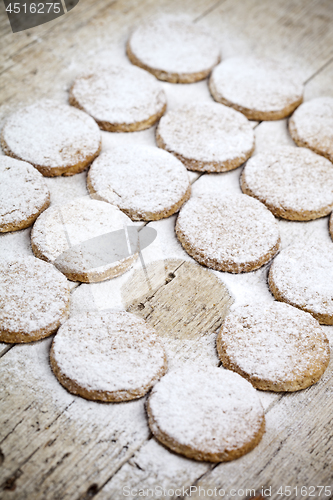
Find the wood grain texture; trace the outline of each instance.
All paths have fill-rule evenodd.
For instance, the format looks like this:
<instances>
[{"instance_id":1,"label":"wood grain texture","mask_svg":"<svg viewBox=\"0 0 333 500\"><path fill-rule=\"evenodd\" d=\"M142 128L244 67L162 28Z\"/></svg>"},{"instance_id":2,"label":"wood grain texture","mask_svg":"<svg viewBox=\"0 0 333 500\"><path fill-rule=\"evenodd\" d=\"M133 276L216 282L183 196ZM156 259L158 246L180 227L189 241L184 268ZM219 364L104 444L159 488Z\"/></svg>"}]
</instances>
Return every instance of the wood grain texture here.
<instances>
[{"instance_id":1,"label":"wood grain texture","mask_svg":"<svg viewBox=\"0 0 333 500\"><path fill-rule=\"evenodd\" d=\"M221 43L223 57L254 54L258 56L276 58L292 66L299 74L303 81L307 80L333 57L333 32L332 28L333 14L333 3L329 0L280 0L276 2L252 0L237 1L227 0L216 9L205 17L204 22L209 24L212 30L215 29Z\"/></svg>"},{"instance_id":2,"label":"wood grain texture","mask_svg":"<svg viewBox=\"0 0 333 500\"><path fill-rule=\"evenodd\" d=\"M51 372L48 361L49 341L32 344L29 350L17 346L0 362L1 396L0 444L4 459L0 472L1 498L12 498L11 491L15 491L15 498L54 498L71 499L98 490L147 439L149 434L144 408L144 398L131 403L105 404L90 402L72 396L60 386ZM163 338L170 366L189 360L200 363L211 362L211 354L214 350L215 331L220 325L228 311L232 301L225 287L213 273L195 264L174 260L166 263L166 278L158 274L148 269L155 290L150 287L149 296L144 296L145 288L135 294L140 298L128 303L128 309L144 317ZM139 289L145 281L138 271L125 289L125 296L130 300L129 293L135 285ZM159 265L149 265L154 269L159 270ZM192 283L190 288L185 283ZM217 355L214 362L218 364Z\"/></svg>"},{"instance_id":3,"label":"wood grain texture","mask_svg":"<svg viewBox=\"0 0 333 500\"><path fill-rule=\"evenodd\" d=\"M48 365L48 348L50 339L30 346L16 346L4 353L0 344L0 456L0 498L17 500L90 499L107 500L124 498L123 489L126 485L135 489L160 485L165 489L182 486L253 488L301 483L307 486L323 481L333 485L331 444L332 434L332 363L319 384L303 392L286 396L267 394L263 400L266 410L267 432L258 448L237 461L217 466L191 461L168 451L150 436L144 409L144 400L116 405L106 405L84 401L69 394L58 384ZM280 0L276 2L257 0L160 0L102 0L81 0L71 13L43 26L12 35L1 1L0 10L1 53L0 59L0 120L19 105L47 95L66 102L68 88L81 68L98 60L123 60L124 42L133 26L158 10L176 13L185 11L201 24L205 24L220 37L223 56L254 53L284 59L298 70L303 80L309 80L305 92L306 99L332 93L333 71L330 62L333 55L333 3L329 0ZM215 316L212 295L205 296L205 288L217 287L221 310L226 307L221 290L211 276L203 287L205 270L189 272L189 263L182 261L148 265L149 285L138 272L123 291L126 307L144 317L160 331L168 353L170 368L188 360L203 364L218 364L215 348L216 329L222 316ZM238 300L257 300L270 297L266 282L267 268L247 275L231 276L218 273ZM298 238L328 237L326 219L303 224L279 222L284 247ZM287 119L275 123L263 122L256 128L257 152L273 145L291 143L286 127ZM68 179L50 179L51 198L61 204L73 196L86 196L85 177L83 173ZM240 170L219 177L203 175L193 183L194 192L214 188L221 191L238 191ZM0 239L0 250L31 254L28 229ZM173 233L174 219L151 224L166 237L160 241L168 258L179 245ZM178 89L177 100L170 85L170 103L174 106L181 95L186 99L207 98L203 83ZM178 313L182 297L190 307L188 320ZM154 144L153 131L147 131L149 143ZM76 292L83 292L94 285L83 285ZM125 498L141 498L138 493ZM326 334L333 339L330 326ZM107 286L101 293L108 294Z\"/></svg>"}]
</instances>

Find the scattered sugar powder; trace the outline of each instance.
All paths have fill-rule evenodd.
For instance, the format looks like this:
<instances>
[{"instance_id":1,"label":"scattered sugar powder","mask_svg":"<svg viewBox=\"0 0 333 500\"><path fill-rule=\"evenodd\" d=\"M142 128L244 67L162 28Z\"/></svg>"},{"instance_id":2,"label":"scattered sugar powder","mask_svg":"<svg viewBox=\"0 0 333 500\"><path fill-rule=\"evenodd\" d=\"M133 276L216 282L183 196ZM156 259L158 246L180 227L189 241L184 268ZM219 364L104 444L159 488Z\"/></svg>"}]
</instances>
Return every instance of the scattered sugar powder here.
<instances>
[{"instance_id":1,"label":"scattered sugar powder","mask_svg":"<svg viewBox=\"0 0 333 500\"><path fill-rule=\"evenodd\" d=\"M187 366L169 373L158 382L152 391L149 401L149 411L154 420L150 419L149 424L154 433L163 432L170 438L183 445L191 447L205 453L219 453L235 451L253 439L259 432L264 419L264 412L256 390L245 379L233 372L214 367L207 367L203 370L195 366Z\"/></svg>"},{"instance_id":2,"label":"scattered sugar powder","mask_svg":"<svg viewBox=\"0 0 333 500\"><path fill-rule=\"evenodd\" d=\"M52 169L62 167L69 167L85 161L89 158L93 159L99 150L101 139L99 128L92 118L81 111L66 104L62 104L47 100L42 100L11 114L5 123L2 134L2 140L5 150L9 149L8 154L29 162L35 166L48 167L52 174Z\"/></svg>"},{"instance_id":3,"label":"scattered sugar powder","mask_svg":"<svg viewBox=\"0 0 333 500\"><path fill-rule=\"evenodd\" d=\"M205 195L192 197L181 210L177 220L176 229L177 234L186 250L195 258L204 259L206 266L215 263L214 269L230 271L229 267L235 266L241 270L245 270L247 266L270 254L269 260L278 250L280 241L278 223L269 210L260 202L246 195L221 196L214 194Z\"/></svg>"},{"instance_id":4,"label":"scattered sugar powder","mask_svg":"<svg viewBox=\"0 0 333 500\"><path fill-rule=\"evenodd\" d=\"M219 335L221 342L221 348L227 357L230 363L251 377L255 377L273 384L279 384L302 381L305 376L309 377L322 369L329 362L329 348L328 341L324 332L317 321L309 314L281 302L261 303L234 308L224 322Z\"/></svg>"},{"instance_id":5,"label":"scattered sugar powder","mask_svg":"<svg viewBox=\"0 0 333 500\"><path fill-rule=\"evenodd\" d=\"M59 330L53 341L53 351L56 362L62 373L85 389L93 391L106 391L110 392L126 390L131 391L147 386L151 387L165 370L166 361L163 346L156 336L154 330L141 319L128 312L96 312L84 314L70 318Z\"/></svg>"},{"instance_id":6,"label":"scattered sugar powder","mask_svg":"<svg viewBox=\"0 0 333 500\"><path fill-rule=\"evenodd\" d=\"M37 170L28 163L19 161L5 156L0 156L0 175L1 179L0 188L0 232L4 231L11 230L16 226L22 227L21 224L30 219L30 225L43 209L48 206L50 198L50 193L43 177Z\"/></svg>"},{"instance_id":7,"label":"scattered sugar powder","mask_svg":"<svg viewBox=\"0 0 333 500\"><path fill-rule=\"evenodd\" d=\"M333 318L333 244L309 239L307 242L293 245L285 249L275 258L271 267L269 276L270 282L273 281L278 293L289 303L312 313L322 314L327 315Z\"/></svg>"},{"instance_id":8,"label":"scattered sugar powder","mask_svg":"<svg viewBox=\"0 0 333 500\"><path fill-rule=\"evenodd\" d=\"M45 328L49 329L51 334L67 317L69 307L70 293L67 279L51 265L33 257L26 257L15 260L1 261L0 266L0 339L3 332L24 334L29 342L29 335L33 335Z\"/></svg>"},{"instance_id":9,"label":"scattered sugar powder","mask_svg":"<svg viewBox=\"0 0 333 500\"><path fill-rule=\"evenodd\" d=\"M297 216L307 220L326 215L333 210L333 170L331 162L307 149L291 147L281 147L254 156L248 161L242 175L242 188L247 194L251 194L267 205L270 210L276 215L286 218Z\"/></svg>"},{"instance_id":10,"label":"scattered sugar powder","mask_svg":"<svg viewBox=\"0 0 333 500\"><path fill-rule=\"evenodd\" d=\"M148 220L166 212L169 216L171 210L176 211L177 207L190 193L190 185L187 171L183 164L173 156L166 152L157 148L140 146L119 146L112 148L95 160L89 171L88 182L95 197L116 205L134 220Z\"/></svg>"},{"instance_id":11,"label":"scattered sugar powder","mask_svg":"<svg viewBox=\"0 0 333 500\"><path fill-rule=\"evenodd\" d=\"M291 69L276 61L268 59L233 57L235 58L229 58L220 63L213 71L210 82L210 88L214 97L217 101L224 100L241 107L260 112L265 112L278 111L302 99L303 91L303 85L297 76Z\"/></svg>"},{"instance_id":12,"label":"scattered sugar powder","mask_svg":"<svg viewBox=\"0 0 333 500\"><path fill-rule=\"evenodd\" d=\"M219 62L220 57L218 44L206 29L194 24L187 19L164 15L164 16L154 18L139 26L130 37L129 42L130 49L135 56L142 63L150 68L162 71L171 74L184 74L208 71Z\"/></svg>"},{"instance_id":13,"label":"scattered sugar powder","mask_svg":"<svg viewBox=\"0 0 333 500\"><path fill-rule=\"evenodd\" d=\"M244 162L250 155L254 146L254 133L251 125L245 116L229 107L217 103L202 102L191 105L184 105L169 112L161 119L156 133L164 143L164 149L172 153L180 155L186 159L204 163L215 162L221 163L229 161L238 160L234 168ZM205 168L196 168L200 170Z\"/></svg>"},{"instance_id":14,"label":"scattered sugar powder","mask_svg":"<svg viewBox=\"0 0 333 500\"><path fill-rule=\"evenodd\" d=\"M108 69L104 68L97 72L80 76L75 81L71 89L71 95L82 109L99 122L107 122L113 124L131 124L144 121L155 115L161 115L166 104L166 98L165 93L161 85L154 76L143 70L135 66L110 66Z\"/></svg>"},{"instance_id":15,"label":"scattered sugar powder","mask_svg":"<svg viewBox=\"0 0 333 500\"><path fill-rule=\"evenodd\" d=\"M296 143L310 148L318 153L323 155L333 161L333 97L319 97L304 103L295 111L290 120L289 127L291 134Z\"/></svg>"}]
</instances>

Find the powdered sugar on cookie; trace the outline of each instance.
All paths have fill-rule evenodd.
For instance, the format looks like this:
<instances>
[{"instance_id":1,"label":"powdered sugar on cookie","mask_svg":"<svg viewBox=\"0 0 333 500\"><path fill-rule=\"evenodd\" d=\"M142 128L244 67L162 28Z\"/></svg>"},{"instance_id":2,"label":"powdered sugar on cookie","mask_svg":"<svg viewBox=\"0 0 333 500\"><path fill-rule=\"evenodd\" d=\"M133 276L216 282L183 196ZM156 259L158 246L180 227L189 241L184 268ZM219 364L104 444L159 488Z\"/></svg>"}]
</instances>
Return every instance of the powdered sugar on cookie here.
<instances>
[{"instance_id":1,"label":"powdered sugar on cookie","mask_svg":"<svg viewBox=\"0 0 333 500\"><path fill-rule=\"evenodd\" d=\"M258 201L246 195L236 195L223 197L216 195L203 195L191 198L181 210L177 220L176 229L177 236L187 252L200 263L218 270L233 272L251 271L258 268L272 258L279 249L280 243L278 224L271 212L267 210L265 206Z\"/></svg>"},{"instance_id":2,"label":"powdered sugar on cookie","mask_svg":"<svg viewBox=\"0 0 333 500\"><path fill-rule=\"evenodd\" d=\"M323 330L318 323L312 316L289 305L278 302L263 303L235 308L226 318L218 335L217 344L219 354L224 366L239 373L249 380L257 388L265 390L282 391L293 391L303 389L317 382L327 367L330 358L329 343Z\"/></svg>"},{"instance_id":3,"label":"powdered sugar on cookie","mask_svg":"<svg viewBox=\"0 0 333 500\"><path fill-rule=\"evenodd\" d=\"M92 196L116 205L134 220L154 220L171 215L178 210L183 203L190 197L190 185L187 171L181 162L166 152L156 148L140 146L117 146L103 154L94 162L89 171L87 183Z\"/></svg>"},{"instance_id":4,"label":"powdered sugar on cookie","mask_svg":"<svg viewBox=\"0 0 333 500\"><path fill-rule=\"evenodd\" d=\"M248 161L241 177L241 184L243 192L257 198L269 208L274 214L283 218L294 220L310 220L327 215L333 210L333 171L332 164L327 160L304 148L285 147L267 152L257 154Z\"/></svg>"},{"instance_id":5,"label":"powdered sugar on cookie","mask_svg":"<svg viewBox=\"0 0 333 500\"><path fill-rule=\"evenodd\" d=\"M248 120L240 113L232 109L217 103L202 102L191 105L185 105L167 113L160 121L156 134L158 146L174 154L191 170L206 171L224 171L236 168L249 158L254 148L254 133Z\"/></svg>"},{"instance_id":6,"label":"powdered sugar on cookie","mask_svg":"<svg viewBox=\"0 0 333 500\"><path fill-rule=\"evenodd\" d=\"M121 401L143 396L166 371L166 359L162 344L156 337L154 330L141 319L127 312L110 312L106 311L90 313L73 317L63 325L54 339L52 347L53 369L55 363L59 371L57 375L61 382L72 392L94 399L98 399L106 401ZM71 382L75 385L70 387Z\"/></svg>"},{"instance_id":7,"label":"powdered sugar on cookie","mask_svg":"<svg viewBox=\"0 0 333 500\"><path fill-rule=\"evenodd\" d=\"M320 154L333 161L333 97L320 97L304 103L295 111L289 122L289 129L292 137L297 145L307 147Z\"/></svg>"},{"instance_id":8,"label":"powdered sugar on cookie","mask_svg":"<svg viewBox=\"0 0 333 500\"><path fill-rule=\"evenodd\" d=\"M137 130L149 127L158 120L165 110L166 104L166 98L165 93L161 85L153 76L139 68L132 66L112 66L102 69L98 72L81 76L76 79L70 91L70 103L85 111L95 119L102 129L109 130L113 126L115 130L118 126L127 125L137 125ZM123 127L125 132L127 127Z\"/></svg>"},{"instance_id":9,"label":"powdered sugar on cookie","mask_svg":"<svg viewBox=\"0 0 333 500\"><path fill-rule=\"evenodd\" d=\"M2 133L2 146L6 154L28 162L35 166L43 175L50 176L76 173L85 169L99 153L101 142L100 132L94 120L86 114L68 105L58 103L48 100L43 100L15 112L6 120Z\"/></svg>"},{"instance_id":10,"label":"powdered sugar on cookie","mask_svg":"<svg viewBox=\"0 0 333 500\"><path fill-rule=\"evenodd\" d=\"M1 261L0 267L0 340L7 342L30 342L52 334L68 316L70 292L67 280L59 271L49 264L33 257L27 257L9 261Z\"/></svg>"},{"instance_id":11,"label":"powdered sugar on cookie","mask_svg":"<svg viewBox=\"0 0 333 500\"><path fill-rule=\"evenodd\" d=\"M220 59L219 48L213 37L203 28L185 19L181 19L170 16L162 16L150 20L138 27L131 36L128 43L128 54L131 61L149 71L162 80L174 82L188 82L195 81L205 78Z\"/></svg>"},{"instance_id":12,"label":"powdered sugar on cookie","mask_svg":"<svg viewBox=\"0 0 333 500\"><path fill-rule=\"evenodd\" d=\"M48 207L50 200L50 194L47 186L41 174L33 167L28 163L19 161L5 156L1 156L0 161L0 175L1 179L0 188L0 232L12 231L24 228L30 226L41 212Z\"/></svg>"},{"instance_id":13,"label":"powdered sugar on cookie","mask_svg":"<svg viewBox=\"0 0 333 500\"><path fill-rule=\"evenodd\" d=\"M270 288L276 298L311 313L320 323L327 324L333 324L333 244L309 240L307 243L294 245L287 248L278 255L271 266L269 276L269 282Z\"/></svg>"},{"instance_id":14,"label":"powdered sugar on cookie","mask_svg":"<svg viewBox=\"0 0 333 500\"><path fill-rule=\"evenodd\" d=\"M250 119L280 119L288 115L302 102L303 90L303 85L292 71L276 61L268 59L261 59L236 57L224 60L214 69L210 79L209 86L215 100L222 103L233 107L242 112Z\"/></svg>"},{"instance_id":15,"label":"powdered sugar on cookie","mask_svg":"<svg viewBox=\"0 0 333 500\"><path fill-rule=\"evenodd\" d=\"M126 257L119 256L119 259L91 267L91 261L94 261L93 255L89 255L87 259L80 252L73 254L72 258L67 258L65 253L64 261L58 259L68 249L99 236L119 230L123 230L126 225L131 224L131 220L116 207L105 202L83 198L72 201L65 205L50 207L39 217L33 227L31 236L32 248L36 256L53 263L57 260L57 267L69 277L69 279L83 281L99 281L122 274L129 268L137 257L137 253ZM96 255L98 252L100 243L96 247ZM94 246L89 250L94 254ZM96 263L100 260L97 256Z\"/></svg>"},{"instance_id":16,"label":"powdered sugar on cookie","mask_svg":"<svg viewBox=\"0 0 333 500\"><path fill-rule=\"evenodd\" d=\"M169 373L154 387L148 402L149 425L155 436L164 444L174 450L191 457L203 460L220 461L236 458L253 448L256 443L251 446L257 435L261 434L264 421L264 413L258 395L251 385L241 377L235 373L214 367L207 367L203 370L193 367L187 367Z\"/></svg>"}]
</instances>

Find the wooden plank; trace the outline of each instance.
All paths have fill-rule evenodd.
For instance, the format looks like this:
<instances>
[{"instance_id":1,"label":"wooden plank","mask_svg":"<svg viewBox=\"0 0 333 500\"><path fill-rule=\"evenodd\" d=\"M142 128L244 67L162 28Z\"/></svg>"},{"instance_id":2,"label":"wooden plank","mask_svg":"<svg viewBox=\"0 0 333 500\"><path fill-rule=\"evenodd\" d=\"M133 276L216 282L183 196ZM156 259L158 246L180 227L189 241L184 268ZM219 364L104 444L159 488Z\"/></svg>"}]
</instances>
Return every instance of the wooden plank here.
<instances>
[{"instance_id":1,"label":"wooden plank","mask_svg":"<svg viewBox=\"0 0 333 500\"><path fill-rule=\"evenodd\" d=\"M333 84L332 86L333 78L333 62L331 62L321 71L312 78L310 79L305 88L305 92L304 99L307 100L323 96L328 96L333 97Z\"/></svg>"},{"instance_id":2,"label":"wooden plank","mask_svg":"<svg viewBox=\"0 0 333 500\"><path fill-rule=\"evenodd\" d=\"M6 499L17 498L72 498L83 494L95 484L104 481L133 454L133 451L147 439L149 433L146 422L143 400L117 405L105 405L76 398L63 389L51 372L48 361L49 340L29 345L17 346L1 359L0 369L1 387L0 438L1 455L3 461L0 471L1 498Z\"/></svg>"},{"instance_id":3,"label":"wooden plank","mask_svg":"<svg viewBox=\"0 0 333 500\"><path fill-rule=\"evenodd\" d=\"M255 488L258 493L262 485L266 487L272 487L271 499L284 498L277 494L280 486L288 486L292 488L305 486L303 498L312 498L315 494L310 492L309 486L324 485L333 488L333 459L331 451L332 443L332 416L333 406L332 391L333 359L320 382L307 390L284 396L267 414L267 429L261 444L250 454L232 463L219 465L211 472L197 482L196 486L204 488L222 488L229 492L233 488ZM197 490L192 498L200 498ZM238 498L243 499L247 495L239 495ZM319 496L317 488L315 496ZM296 497L294 489L292 497ZM302 496L299 490L298 496Z\"/></svg>"},{"instance_id":4,"label":"wooden plank","mask_svg":"<svg viewBox=\"0 0 333 500\"><path fill-rule=\"evenodd\" d=\"M71 498L75 495L83 495L90 489L97 491L132 454L147 440L149 433L144 410L144 398L134 402L110 405L88 402L67 393L58 383L52 374L47 359L50 340L28 345L17 346L0 360L0 378L2 382L0 433L0 445L4 459L0 472L0 482L2 486L4 499L11 498L11 492L14 487L16 498ZM163 337L170 365L188 360L203 363L219 362L214 348L215 332L228 310L231 300L222 283L210 272L197 265L178 261L164 262L167 280L162 280L158 265L147 265L148 272L151 277L149 296L145 296L145 282L140 271L135 272L129 284L124 290L124 296L128 303L128 308L145 317ZM173 329L166 332L166 325L172 321ZM133 286L139 290L133 296ZM187 282L191 282L191 287L186 288ZM194 292L197 300L192 301Z\"/></svg>"},{"instance_id":5,"label":"wooden plank","mask_svg":"<svg viewBox=\"0 0 333 500\"><path fill-rule=\"evenodd\" d=\"M177 484L192 484L212 467L173 455L148 437L142 401L137 406L130 422L122 427L123 412L117 409L116 415L108 412L106 418L101 410L112 406L88 403L68 395L54 379L51 387L45 381L51 376L47 362L34 359L21 373L15 369L31 350L29 346L20 346L8 352L0 361L0 370L5 359L9 376L8 387L16 386L12 396L7 394L3 402L6 406L8 421L5 426L12 431L1 446L0 460L6 468L5 481L8 487L16 487L16 491L4 490L8 498L62 498L92 497L119 498L124 484L158 484L163 479L165 487L175 484L174 478L179 477ZM87 11L78 17L78 24L71 26L67 15L52 24L52 30L45 26L40 28L41 44L37 38L30 44L22 37L19 46L13 47L11 59L2 80L1 102L9 101L10 106L17 106L17 100L35 99L37 95L53 95L63 100L67 98L66 89L81 65L111 53L122 59L123 45L129 26L162 6L174 11L186 8L197 15L202 8L214 3L200 2L117 2L116 6L110 3L105 11L100 10L91 21L87 13L96 12L96 4L86 1ZM327 20L331 16L329 2L291 2L281 1L279 5L251 0L241 2L227 1L219 7L224 28L223 49L226 55L248 50L249 45L257 53L281 54L296 64L296 57L304 76L312 74L331 53L331 34ZM242 279L230 278L228 284L241 301L251 289L256 299L256 293L267 293L265 269L240 283ZM173 234L173 223L172 219L151 224L161 228L161 242L169 242L164 256L179 255L182 251ZM217 362L213 333L204 337L202 362ZM273 144L278 129L261 124L258 129L263 146L268 138ZM175 356L177 363L185 358L196 359L197 341ZM302 413L290 410L285 421L282 411L280 429L287 425L293 426ZM295 233L283 228L285 244L298 235L305 236L309 234L308 230L298 229ZM239 170L233 176L226 173L221 184L228 190L228 183L237 187ZM213 177L203 176L199 190L216 183ZM238 461L231 464L235 471L235 483L243 470ZM91 285L82 285L74 292L73 297L83 294ZM324 234L324 225L314 226L311 234ZM24 380L31 371L36 375L35 384ZM267 456L275 452L275 440L267 447ZM320 448L318 467L322 466L324 449ZM68 407L63 406L67 396L75 401ZM215 23L213 13L207 17L210 27ZM274 402L268 398L266 402L274 411ZM273 33L275 29L284 37L283 41ZM250 12L254 18L250 24L246 21ZM100 297L107 295L107 287L103 287ZM31 404L27 419L23 410ZM39 381L44 382L49 389L45 392ZM312 15L314 22L309 32L309 20ZM253 472L249 457L248 476ZM50 393L56 396L56 403L49 398ZM126 462L138 448L133 460ZM63 189L59 187L58 193L61 199ZM283 137L285 124L279 130ZM115 27L115 33L111 33L110 25ZM55 194L58 189L58 182L53 189ZM305 423L311 425L310 416ZM77 186L73 178L73 190ZM112 44L112 50L105 49ZM89 418L82 418L86 412Z\"/></svg>"},{"instance_id":6,"label":"wooden plank","mask_svg":"<svg viewBox=\"0 0 333 500\"><path fill-rule=\"evenodd\" d=\"M299 74L303 81L307 80L333 57L333 3L329 0L279 0L278 2L251 0L238 1L227 0L204 19L220 38L223 57L252 54L279 59L292 66Z\"/></svg>"},{"instance_id":7,"label":"wooden plank","mask_svg":"<svg viewBox=\"0 0 333 500\"><path fill-rule=\"evenodd\" d=\"M80 65L86 68L89 62L96 62L101 52L109 51L110 62L110 47L115 48L121 53L125 53L125 42L131 30L137 24L143 19L158 12L172 12L176 14L182 11L194 19L218 2L211 0L170 0L147 0L140 2L133 0L110 0L96 3L92 0L81 0L77 6L67 14L53 21L49 25L13 35L9 33L4 38L4 53L9 54L3 65L0 80L1 103L18 101L27 102L50 94L54 96L63 96L77 73L75 66Z\"/></svg>"},{"instance_id":8,"label":"wooden plank","mask_svg":"<svg viewBox=\"0 0 333 500\"><path fill-rule=\"evenodd\" d=\"M318 470L325 466L329 448L324 444L331 435L331 431L327 430L330 416L330 408L325 413L326 422L321 422L321 411L316 409L313 423L310 413L306 421L306 428L297 442L297 446L293 446L293 435L290 429L297 429L303 421L304 402L309 398L314 401L313 408L317 409L315 401L325 401L331 378L332 362L320 384L302 393L288 396L260 392L267 416L267 429L265 437L257 450L235 462L219 465L215 472L215 466L186 459L168 451L153 438L141 447L131 459L113 477L97 495L96 500L110 500L117 499L125 490L127 498L140 498L139 493L146 490L162 487L166 492L165 498L174 498L166 493L168 489L200 487L207 489L226 485L230 488L261 488L261 483L269 485L268 476L260 475L252 482L256 469L255 464L258 459L263 469L280 448L280 431L288 435L290 448L285 448L279 459L288 463L284 469L284 473L290 466L293 472L286 477L281 473L278 477L282 485L286 485L296 468L303 470L302 484L309 486L314 479L329 481L329 477L322 475L316 476ZM232 292L238 303L261 300L273 300L267 286L267 267L247 275L232 275L225 273L217 273ZM256 153L280 145L294 145L287 130L287 119L274 122L262 122L256 129ZM316 236L329 239L327 228L327 217L319 220L301 224L287 221L279 221L284 247L297 240ZM239 182L240 169L221 175L203 175L193 186L193 195L205 192L231 192L240 193ZM318 453L314 476L305 476L310 467L310 462L302 462L304 456L301 451L303 438L309 447L314 444L313 454ZM165 221L161 236L163 243L169 245L168 252L177 248L171 225ZM329 340L333 341L333 327L325 327ZM320 73L305 87L312 85L323 78ZM269 470L273 475L275 468L279 468L281 464L276 462ZM328 86L331 77L329 72L324 80ZM320 82L317 86L320 96L323 91ZM204 475L202 482L193 479ZM229 470L232 470L232 478L229 482ZM327 432L327 439L322 439L324 432ZM158 494L153 494L150 498L158 498ZM294 458L294 466L289 455ZM159 223L153 223L157 229ZM262 452L265 458L260 460ZM290 400L294 406L288 405ZM309 438L314 434L313 440Z\"/></svg>"}]
</instances>

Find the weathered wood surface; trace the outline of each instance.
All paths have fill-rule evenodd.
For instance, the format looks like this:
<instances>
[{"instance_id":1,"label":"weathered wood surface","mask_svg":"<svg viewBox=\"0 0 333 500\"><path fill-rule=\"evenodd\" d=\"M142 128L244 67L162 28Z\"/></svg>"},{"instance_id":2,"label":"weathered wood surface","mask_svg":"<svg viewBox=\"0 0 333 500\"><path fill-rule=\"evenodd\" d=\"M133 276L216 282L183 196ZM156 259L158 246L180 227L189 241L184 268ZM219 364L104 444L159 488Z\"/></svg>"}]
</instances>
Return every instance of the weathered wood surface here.
<instances>
[{"instance_id":1,"label":"weathered wood surface","mask_svg":"<svg viewBox=\"0 0 333 500\"><path fill-rule=\"evenodd\" d=\"M169 452L151 437L147 425L143 399L130 403L109 405L88 402L67 393L57 382L51 372L48 361L49 339L29 346L8 346L0 343L0 499L115 499L124 498L125 486L135 491L125 498L140 498L139 488L160 486L165 489L194 486L205 488L258 488L272 485L272 493L279 486L333 485L333 460L330 452L332 433L332 363L319 384L301 393L286 395L261 393L267 420L267 431L262 442L256 450L236 461L218 466L195 462ZM257 0L223 0L219 1L191 0L136 1L132 0L106 1L82 0L71 13L48 24L13 36L1 5L0 25L2 49L0 59L0 119L21 102L30 102L40 96L52 96L65 101L70 83L80 69L101 59L125 61L124 41L135 23L159 10L178 13L185 11L197 22L208 25L220 37L223 56L254 53L282 58L298 69L303 80L307 80L305 98L332 94L333 84L333 5L331 1L280 0L276 2ZM215 331L221 318L220 312L215 313L211 302L207 302L211 320L207 323L203 307L193 302L193 290L204 294L214 288L210 277L206 285L187 269L192 261L181 248L174 235L174 217L150 224L158 231L158 239L143 252L150 283L138 279L142 272L139 263L133 272L109 282L79 286L72 294L72 314L94 308L128 308L143 316L164 334L170 367L188 360L200 363L218 364L215 348ZM215 274L227 284L237 302L272 299L266 283L267 267L246 275ZM310 237L328 239L327 218L307 223L279 222L283 246ZM226 174L200 176L192 174L193 192L239 192L239 169ZM87 196L84 173L70 178L48 179L52 203L63 203L75 196ZM279 144L292 144L287 129L287 120L262 123L256 127L256 151ZM164 83L170 108L185 100L210 99L205 81L198 84L179 86ZM0 237L0 253L30 255L29 229ZM103 134L103 149L116 141L155 144L152 130L131 134ZM174 335L166 334L169 316L173 322ZM327 334L333 340L332 327L325 327ZM183 317L178 311L187 303ZM245 498L245 492L231 498ZM159 264L151 264L155 259L162 259ZM191 330L192 338L183 338ZM166 491L165 499L174 496Z\"/></svg>"},{"instance_id":2,"label":"weathered wood surface","mask_svg":"<svg viewBox=\"0 0 333 500\"><path fill-rule=\"evenodd\" d=\"M89 491L97 492L149 436L144 407L144 398L134 402L110 405L84 401L67 393L59 384L51 372L48 361L49 340L31 345L16 346L4 358L0 365L1 395L0 444L4 460L0 470L0 483L3 489L1 498L8 499L13 497L24 498L77 498ZM140 269L135 272L124 295L127 301L127 308L138 310L163 338L170 366L189 360L198 364L203 363L219 362L214 349L215 331L221 324L232 301L224 286L213 273L195 264L173 260L164 263L166 274L162 275L155 264L148 266L147 271L154 288L150 290L149 297L140 296L132 301L134 284L140 285L142 281ZM191 287L185 287L190 281Z\"/></svg>"}]
</instances>

